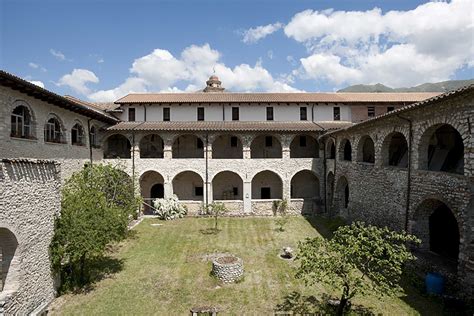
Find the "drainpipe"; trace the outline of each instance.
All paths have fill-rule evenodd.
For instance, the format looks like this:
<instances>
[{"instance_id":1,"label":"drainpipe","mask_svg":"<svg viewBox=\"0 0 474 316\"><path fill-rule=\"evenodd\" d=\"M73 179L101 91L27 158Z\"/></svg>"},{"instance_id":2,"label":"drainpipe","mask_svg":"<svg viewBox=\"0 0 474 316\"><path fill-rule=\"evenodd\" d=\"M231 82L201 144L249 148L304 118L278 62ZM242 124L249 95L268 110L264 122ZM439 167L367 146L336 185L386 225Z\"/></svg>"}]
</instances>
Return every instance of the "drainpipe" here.
<instances>
[{"instance_id":1,"label":"drainpipe","mask_svg":"<svg viewBox=\"0 0 474 316\"><path fill-rule=\"evenodd\" d=\"M408 160L407 181L406 200L405 221L405 231L408 232L409 220L410 199L411 189L411 167L412 161L411 157L412 153L412 120L406 118L399 115L397 115L397 117L408 122L409 126L408 152Z\"/></svg>"},{"instance_id":2,"label":"drainpipe","mask_svg":"<svg viewBox=\"0 0 474 316\"><path fill-rule=\"evenodd\" d=\"M206 142L205 161L205 173L206 189L205 204L207 210L209 199L209 195L208 188L209 190L208 181L209 178L208 173L208 148L209 144L208 139L208 132L206 132Z\"/></svg>"},{"instance_id":3,"label":"drainpipe","mask_svg":"<svg viewBox=\"0 0 474 316\"><path fill-rule=\"evenodd\" d=\"M222 104L222 118L224 122L225 120L225 106L226 105Z\"/></svg>"},{"instance_id":4,"label":"drainpipe","mask_svg":"<svg viewBox=\"0 0 474 316\"><path fill-rule=\"evenodd\" d=\"M88 119L87 124L88 131L89 145L89 153L90 163L92 166L93 162L92 145L91 140L91 132L90 121L93 119Z\"/></svg>"},{"instance_id":5,"label":"drainpipe","mask_svg":"<svg viewBox=\"0 0 474 316\"><path fill-rule=\"evenodd\" d=\"M333 176L334 174L334 180L330 189L332 193L332 199L334 200L335 189L335 185L337 177L336 178L337 162L337 153L336 142L336 138L335 138L331 136L330 135L330 139L332 139L334 144L335 151L334 164L334 171Z\"/></svg>"},{"instance_id":6,"label":"drainpipe","mask_svg":"<svg viewBox=\"0 0 474 316\"><path fill-rule=\"evenodd\" d=\"M312 106L312 122L314 122L314 103Z\"/></svg>"}]
</instances>

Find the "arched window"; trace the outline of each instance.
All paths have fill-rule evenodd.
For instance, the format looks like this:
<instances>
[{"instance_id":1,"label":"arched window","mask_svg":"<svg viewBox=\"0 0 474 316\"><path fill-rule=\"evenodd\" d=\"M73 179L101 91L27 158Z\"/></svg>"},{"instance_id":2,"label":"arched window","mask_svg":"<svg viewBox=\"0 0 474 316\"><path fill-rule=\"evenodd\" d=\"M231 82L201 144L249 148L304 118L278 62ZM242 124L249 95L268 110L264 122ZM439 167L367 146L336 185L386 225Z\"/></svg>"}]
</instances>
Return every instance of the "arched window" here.
<instances>
[{"instance_id":1,"label":"arched window","mask_svg":"<svg viewBox=\"0 0 474 316\"><path fill-rule=\"evenodd\" d=\"M329 139L327 144L326 147L326 158L329 159L335 159L336 154L336 150L334 142L332 139Z\"/></svg>"},{"instance_id":2,"label":"arched window","mask_svg":"<svg viewBox=\"0 0 474 316\"><path fill-rule=\"evenodd\" d=\"M290 145L290 158L319 158L319 145L317 141L313 136L309 135L296 135L292 141Z\"/></svg>"},{"instance_id":3,"label":"arched window","mask_svg":"<svg viewBox=\"0 0 474 316\"><path fill-rule=\"evenodd\" d=\"M282 147L280 142L275 136L267 135L259 135L252 141L251 146L251 159L258 158L282 158Z\"/></svg>"},{"instance_id":4,"label":"arched window","mask_svg":"<svg viewBox=\"0 0 474 316\"><path fill-rule=\"evenodd\" d=\"M131 158L131 145L129 140L123 135L118 134L114 134L107 138L105 143L104 154L104 158L108 159L113 158L123 158L127 159Z\"/></svg>"},{"instance_id":5,"label":"arched window","mask_svg":"<svg viewBox=\"0 0 474 316\"><path fill-rule=\"evenodd\" d=\"M77 123L76 123L71 130L71 141L72 145L83 146L85 145L85 137L84 130L81 124Z\"/></svg>"},{"instance_id":6,"label":"arched window","mask_svg":"<svg viewBox=\"0 0 474 316\"><path fill-rule=\"evenodd\" d=\"M53 117L49 119L45 125L44 132L44 138L45 142L60 143L64 142L63 141L63 134L61 129L61 125L58 119L54 117Z\"/></svg>"},{"instance_id":7,"label":"arched window","mask_svg":"<svg viewBox=\"0 0 474 316\"><path fill-rule=\"evenodd\" d=\"M141 139L139 144L140 154L140 158L164 158L164 143L162 139L159 135L155 134L151 134L145 136Z\"/></svg>"},{"instance_id":8,"label":"arched window","mask_svg":"<svg viewBox=\"0 0 474 316\"><path fill-rule=\"evenodd\" d=\"M32 138L32 131L33 133L32 125L32 121L31 114L29 110L26 106L20 106L22 105L16 107L13 111L11 115L11 137L22 138Z\"/></svg>"},{"instance_id":9,"label":"arched window","mask_svg":"<svg viewBox=\"0 0 474 316\"><path fill-rule=\"evenodd\" d=\"M374 163L375 161L375 149L373 140L369 136L365 136L361 138L359 145L359 161L365 162L368 163Z\"/></svg>"},{"instance_id":10,"label":"arched window","mask_svg":"<svg viewBox=\"0 0 474 316\"><path fill-rule=\"evenodd\" d=\"M408 145L404 135L399 132L395 132L388 135L384 141L382 145L382 156L384 165L401 167L406 168L408 165Z\"/></svg>"},{"instance_id":11,"label":"arched window","mask_svg":"<svg viewBox=\"0 0 474 316\"><path fill-rule=\"evenodd\" d=\"M350 141L347 139L343 139L340 144L339 149L339 156L340 160L347 161L351 161L352 159L352 147Z\"/></svg>"},{"instance_id":12,"label":"arched window","mask_svg":"<svg viewBox=\"0 0 474 316\"><path fill-rule=\"evenodd\" d=\"M90 131L90 145L93 147L98 147L97 132L95 126L91 126Z\"/></svg>"}]
</instances>

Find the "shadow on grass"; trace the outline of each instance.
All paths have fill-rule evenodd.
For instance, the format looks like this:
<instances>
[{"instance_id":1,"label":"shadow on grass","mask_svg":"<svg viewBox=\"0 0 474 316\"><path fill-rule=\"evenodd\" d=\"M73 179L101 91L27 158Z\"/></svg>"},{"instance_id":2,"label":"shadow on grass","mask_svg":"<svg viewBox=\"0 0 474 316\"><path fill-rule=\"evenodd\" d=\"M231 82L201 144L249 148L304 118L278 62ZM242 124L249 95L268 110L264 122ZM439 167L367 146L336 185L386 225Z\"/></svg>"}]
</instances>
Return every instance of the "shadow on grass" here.
<instances>
[{"instance_id":1,"label":"shadow on grass","mask_svg":"<svg viewBox=\"0 0 474 316\"><path fill-rule=\"evenodd\" d=\"M336 301L326 294L325 294L319 299L314 296L308 296L302 295L298 292L294 291L284 297L282 302L275 307L276 315L294 314L299 315L335 315L338 305L330 304L329 301ZM375 315L370 309L359 305L354 305L344 314L349 315L364 315L368 316Z\"/></svg>"},{"instance_id":2,"label":"shadow on grass","mask_svg":"<svg viewBox=\"0 0 474 316\"><path fill-rule=\"evenodd\" d=\"M346 224L346 223L343 219L339 217L329 218L324 217L315 215L304 215L304 218L310 223L312 227L316 229L322 237L328 239L332 237L334 231L339 227Z\"/></svg>"},{"instance_id":3,"label":"shadow on grass","mask_svg":"<svg viewBox=\"0 0 474 316\"><path fill-rule=\"evenodd\" d=\"M204 235L215 235L222 231L220 229L212 228L208 228L206 229L200 229L199 232Z\"/></svg>"},{"instance_id":4,"label":"shadow on grass","mask_svg":"<svg viewBox=\"0 0 474 316\"><path fill-rule=\"evenodd\" d=\"M96 283L104 279L112 277L115 274L123 270L124 260L106 256L100 257L92 258L86 261L86 271L85 280L81 282L77 281L78 277L73 278L73 272L66 265L61 272L61 279L62 281L60 293L64 293L71 292L76 294L81 293L88 293L94 289Z\"/></svg>"}]
</instances>

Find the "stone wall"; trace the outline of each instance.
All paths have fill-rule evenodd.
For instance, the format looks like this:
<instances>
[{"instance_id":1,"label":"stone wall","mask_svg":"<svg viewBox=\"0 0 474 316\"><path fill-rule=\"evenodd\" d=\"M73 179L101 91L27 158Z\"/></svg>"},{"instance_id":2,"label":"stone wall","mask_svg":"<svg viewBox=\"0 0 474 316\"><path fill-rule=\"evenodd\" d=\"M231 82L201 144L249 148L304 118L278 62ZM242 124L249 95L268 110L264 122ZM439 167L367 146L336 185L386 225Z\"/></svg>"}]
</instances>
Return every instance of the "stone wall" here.
<instances>
[{"instance_id":1,"label":"stone wall","mask_svg":"<svg viewBox=\"0 0 474 316\"><path fill-rule=\"evenodd\" d=\"M352 220L360 220L401 230L406 228L423 239L422 249L429 249L426 236L429 232L428 219L434 210L420 210L423 203L432 200L445 204L453 213L459 228L459 240L458 277L464 282L474 286L474 209L472 208L474 171L474 139L473 135L474 109L474 90L472 88L465 91L415 108L382 118L370 121L324 136L325 143L336 140L336 159L326 159L326 169L325 190L328 201L327 206L333 215L340 215ZM464 170L462 174L427 170L426 158L432 132L444 124L452 126L461 136L464 149ZM387 166L389 151L389 138L396 132L401 133L408 142L410 138L410 127L407 119L412 121L412 140L411 157L409 164L411 169L410 186L408 186L408 167ZM375 163L362 162L362 140L368 136L373 140L375 151ZM352 161L343 160L343 143L348 140L352 147ZM347 209L344 204L344 182L349 186L349 201ZM407 214L407 198L409 203Z\"/></svg>"},{"instance_id":2,"label":"stone wall","mask_svg":"<svg viewBox=\"0 0 474 316\"><path fill-rule=\"evenodd\" d=\"M0 223L0 243L4 253L10 253L12 256L3 257L3 290L0 294L0 313L20 315L30 314L31 312L40 310L54 298L55 292L55 286L52 274L48 249L53 235L54 221L54 216L60 213L60 168L58 164L46 161L24 160L19 161L3 160L0 164Z\"/></svg>"}]
</instances>

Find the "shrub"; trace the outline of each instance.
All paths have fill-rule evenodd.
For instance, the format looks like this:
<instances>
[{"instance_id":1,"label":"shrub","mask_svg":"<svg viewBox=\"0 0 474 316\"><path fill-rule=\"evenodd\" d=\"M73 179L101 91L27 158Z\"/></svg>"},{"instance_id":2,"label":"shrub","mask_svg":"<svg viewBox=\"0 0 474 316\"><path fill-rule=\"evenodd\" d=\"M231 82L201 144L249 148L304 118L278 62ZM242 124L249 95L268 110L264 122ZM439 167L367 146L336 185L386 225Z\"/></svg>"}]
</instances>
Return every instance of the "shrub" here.
<instances>
[{"instance_id":1,"label":"shrub","mask_svg":"<svg viewBox=\"0 0 474 316\"><path fill-rule=\"evenodd\" d=\"M171 220L184 217L187 213L187 208L179 203L179 201L176 195L173 195L172 197L165 199L157 199L153 201L154 206L155 210L154 213L159 218L163 220Z\"/></svg>"},{"instance_id":2,"label":"shrub","mask_svg":"<svg viewBox=\"0 0 474 316\"><path fill-rule=\"evenodd\" d=\"M288 202L285 198L281 200L277 200L273 201L273 212L274 216L278 216L275 220L276 225L278 226L277 230L281 232L285 231L285 225L287 224L288 220L288 216L287 212Z\"/></svg>"}]
</instances>

